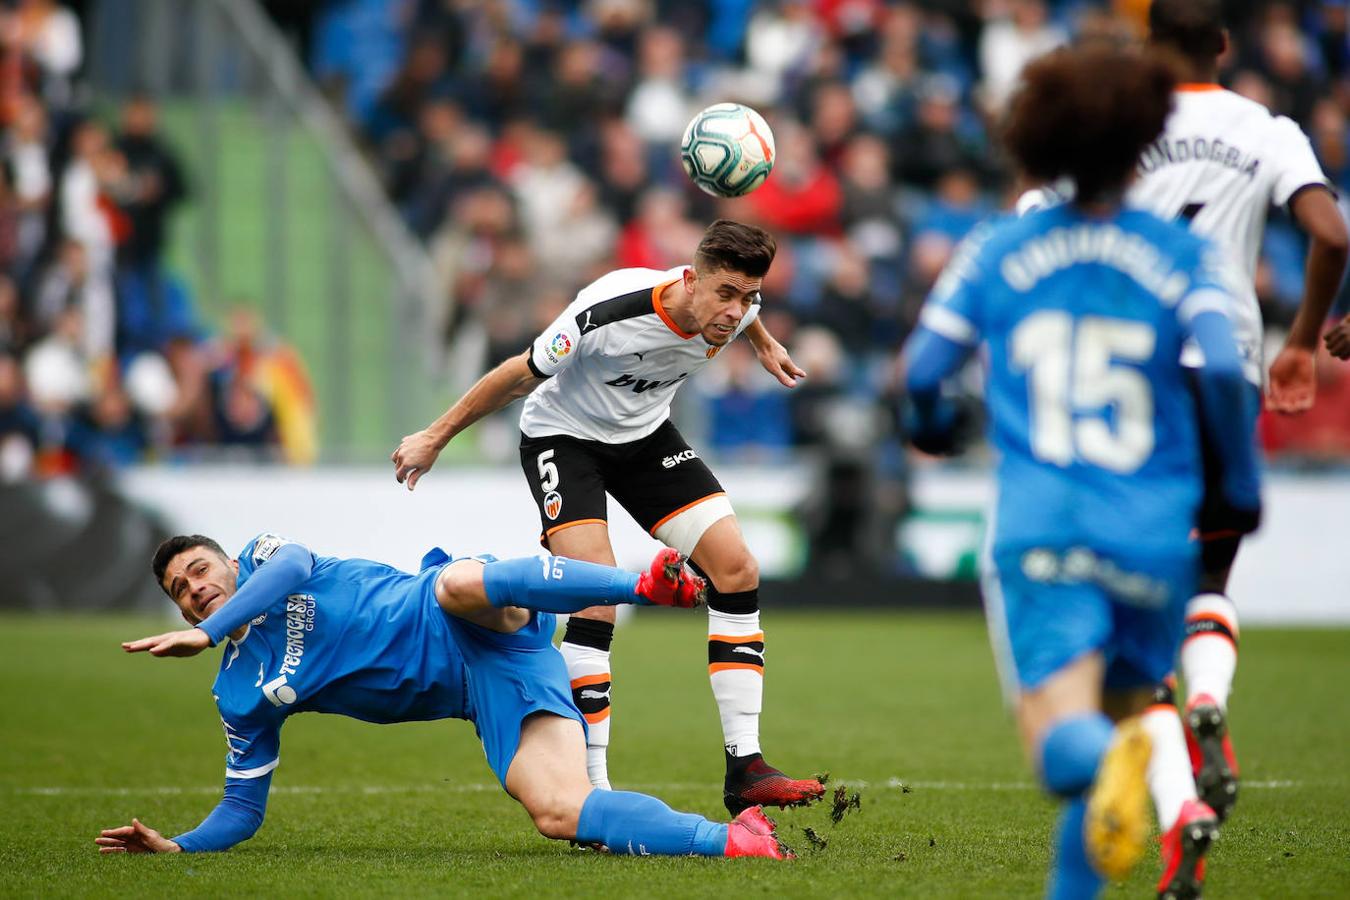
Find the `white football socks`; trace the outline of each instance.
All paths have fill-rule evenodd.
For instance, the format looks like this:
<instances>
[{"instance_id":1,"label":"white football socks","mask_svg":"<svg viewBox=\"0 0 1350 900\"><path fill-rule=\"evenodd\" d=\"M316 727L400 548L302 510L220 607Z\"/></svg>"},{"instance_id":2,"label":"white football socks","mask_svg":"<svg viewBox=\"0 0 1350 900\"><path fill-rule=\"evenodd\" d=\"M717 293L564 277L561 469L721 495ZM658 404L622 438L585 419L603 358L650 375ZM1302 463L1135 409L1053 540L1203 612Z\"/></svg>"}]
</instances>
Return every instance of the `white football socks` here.
<instances>
[{"instance_id":1,"label":"white football socks","mask_svg":"<svg viewBox=\"0 0 1350 900\"><path fill-rule=\"evenodd\" d=\"M759 613L735 614L720 612L710 608L708 624L709 644L709 674L712 690L718 706L724 734L724 745L730 755L738 757L759 753L759 719L762 705L764 658L764 636L759 625Z\"/></svg>"},{"instance_id":2,"label":"white football socks","mask_svg":"<svg viewBox=\"0 0 1350 900\"><path fill-rule=\"evenodd\" d=\"M1236 668L1238 631L1238 619L1235 605L1224 594L1199 594L1189 602L1186 611L1186 635L1181 646L1180 660L1188 701L1200 694L1209 694L1226 711Z\"/></svg>"},{"instance_id":3,"label":"white football socks","mask_svg":"<svg viewBox=\"0 0 1350 900\"><path fill-rule=\"evenodd\" d=\"M1141 716L1142 727L1151 740L1153 748L1146 775L1147 782L1155 807L1160 828L1165 834L1173 825L1179 816L1184 803L1197 797L1190 759L1180 718L1174 702L1152 704Z\"/></svg>"},{"instance_id":4,"label":"white football socks","mask_svg":"<svg viewBox=\"0 0 1350 900\"><path fill-rule=\"evenodd\" d=\"M560 646L567 668L574 701L587 721L587 770L592 785L596 788L610 790L607 768L607 753L611 724L611 689L610 652L563 641Z\"/></svg>"}]
</instances>

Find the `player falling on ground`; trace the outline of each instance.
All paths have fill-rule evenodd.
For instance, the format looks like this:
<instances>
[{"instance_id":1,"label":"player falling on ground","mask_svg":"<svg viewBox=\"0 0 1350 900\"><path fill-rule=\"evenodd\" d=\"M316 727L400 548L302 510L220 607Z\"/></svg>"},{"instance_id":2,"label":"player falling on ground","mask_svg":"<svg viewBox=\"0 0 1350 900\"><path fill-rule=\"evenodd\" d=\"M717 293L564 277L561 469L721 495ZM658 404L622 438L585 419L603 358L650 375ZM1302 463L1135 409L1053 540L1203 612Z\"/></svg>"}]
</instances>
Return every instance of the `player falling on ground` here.
<instances>
[{"instance_id":1,"label":"player falling on ground","mask_svg":"<svg viewBox=\"0 0 1350 900\"><path fill-rule=\"evenodd\" d=\"M1197 234L1213 239L1223 252L1237 302L1232 316L1254 407L1259 405L1262 385L1262 320L1253 283L1268 206L1285 204L1310 239L1302 302L1286 343L1269 368L1268 405L1280 413L1299 413L1311 407L1315 397L1314 359L1316 344L1344 272L1347 252L1347 228L1306 136L1287 118L1271 115L1263 106L1220 88L1218 59L1228 46L1220 0L1156 0L1150 5L1150 50L1181 61L1185 82L1177 87L1175 106L1162 136L1144 151L1128 200L1164 218L1182 220ZM1186 723L1191 739L1190 753L1176 710L1173 679L1169 675L1144 721L1154 743L1155 760L1150 780L1161 827L1168 834L1163 843L1164 873L1158 889L1163 895L1197 889L1203 874L1202 860L1184 860L1178 853L1178 829L1199 815L1196 792L1223 820L1236 802L1238 769L1228 736L1227 703L1236 666L1238 623L1235 606L1225 593L1242 534L1218 508L1206 504L1199 519L1204 575L1187 612L1187 629L1179 659L1187 690ZM1030 192L1018 205L1023 209L1046 203L1046 192ZM1328 347L1335 348L1346 323L1327 336ZM1182 361L1193 366L1199 357L1191 347Z\"/></svg>"},{"instance_id":2,"label":"player falling on ground","mask_svg":"<svg viewBox=\"0 0 1350 900\"><path fill-rule=\"evenodd\" d=\"M758 567L742 536L732 506L716 477L668 419L675 391L740 333L748 335L764 368L790 388L804 375L758 320L761 283L777 251L773 237L755 227L721 219L707 228L691 265L667 270L621 269L592 282L525 353L498 365L427 429L404 438L392 456L398 480L412 489L449 441L474 422L526 395L521 421L521 462L540 512L544 544L556 555L610 565L614 563L607 522L607 492L650 534L687 557L708 582L710 680L722 721L726 763L724 801L732 814L755 804L784 806L812 801L824 792L818 780L792 780L763 760L758 741L766 644L759 620ZM569 618L562 645L576 701L589 722L588 763L592 784L606 788L614 608L600 605Z\"/></svg>"},{"instance_id":3,"label":"player falling on ground","mask_svg":"<svg viewBox=\"0 0 1350 900\"><path fill-rule=\"evenodd\" d=\"M1259 475L1251 433L1254 408L1244 402L1243 365L1226 312L1233 306L1219 279L1213 245L1171 222L1120 204L1139 153L1159 135L1170 107L1174 77L1163 63L1114 50L1057 52L1030 65L1012 107L1004 141L1024 171L1040 179L1073 176L1079 191L1074 201L980 228L963 246L934 289L906 351L916 446L935 453L950 449L955 421L939 387L980 344L988 353L986 396L993 442L999 453L997 509L984 595L1003 674L1017 694L1017 714L1027 752L1047 789L1064 798L1049 889L1052 897L1093 897L1104 875L1120 878L1142 851L1147 828L1147 772L1150 740L1137 718L1175 658L1196 580L1198 548L1190 536L1203 489L1201 427L1216 449L1220 495L1234 529L1250 531L1259 517ZM1186 852L1195 855L1218 831L1211 813L1207 827L1186 833ZM1180 365L1182 344L1197 341L1205 359L1192 373Z\"/></svg>"},{"instance_id":4,"label":"player falling on ground","mask_svg":"<svg viewBox=\"0 0 1350 900\"><path fill-rule=\"evenodd\" d=\"M428 553L417 576L372 561L317 557L304 547L264 533L250 542L234 561L213 540L199 535L174 537L160 545L152 566L157 580L193 628L126 642L125 651L188 657L229 638L213 688L229 747L223 800L199 826L170 840L139 822L101 832L101 852L221 851L251 837L262 824L273 771L279 763L280 728L296 712L328 712L377 723L456 718L473 720L492 770L546 837L604 846L616 854L784 857L770 823L759 808L748 809L728 825L673 811L657 799L636 793L593 790L586 773L584 723L571 698L564 662L552 644L555 616L599 602L693 606L706 588L701 579L687 574L677 553L666 548L642 575L554 556L497 561L489 556L452 560L438 548Z\"/></svg>"}]
</instances>

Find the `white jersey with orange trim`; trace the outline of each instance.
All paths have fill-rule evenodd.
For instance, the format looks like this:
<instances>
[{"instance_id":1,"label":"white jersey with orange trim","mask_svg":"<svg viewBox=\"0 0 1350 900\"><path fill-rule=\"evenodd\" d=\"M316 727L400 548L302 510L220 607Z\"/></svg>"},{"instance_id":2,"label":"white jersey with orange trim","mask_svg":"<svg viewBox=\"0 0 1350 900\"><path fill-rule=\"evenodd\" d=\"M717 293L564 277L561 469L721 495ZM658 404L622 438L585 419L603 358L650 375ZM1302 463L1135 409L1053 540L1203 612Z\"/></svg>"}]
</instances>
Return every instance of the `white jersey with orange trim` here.
<instances>
[{"instance_id":1,"label":"white jersey with orange trim","mask_svg":"<svg viewBox=\"0 0 1350 900\"><path fill-rule=\"evenodd\" d=\"M572 304L534 340L527 362L535 376L548 379L526 398L520 421L521 430L528 438L559 434L606 443L624 443L639 440L653 433L669 417L671 401L680 385L714 358L720 348L707 342L701 335L684 333L661 306L660 295L663 289L681 279L686 266L663 271L641 268L614 270L582 289ZM759 313L758 297L731 338L743 332Z\"/></svg>"},{"instance_id":2,"label":"white jersey with orange trim","mask_svg":"<svg viewBox=\"0 0 1350 900\"><path fill-rule=\"evenodd\" d=\"M1305 187L1330 187L1306 136L1290 118L1272 115L1266 107L1214 84L1181 85L1174 95L1175 105L1161 136L1143 152L1127 201L1144 208L1164 219L1186 219L1192 231L1215 242L1225 260L1226 284L1238 302L1230 314L1249 380L1262 385L1262 321L1254 285L1258 258L1269 206L1286 204ZM1065 194L1064 186L1027 192L1018 202L1019 214L1057 200ZM1187 346L1182 361L1191 366L1201 364L1198 348Z\"/></svg>"}]
</instances>

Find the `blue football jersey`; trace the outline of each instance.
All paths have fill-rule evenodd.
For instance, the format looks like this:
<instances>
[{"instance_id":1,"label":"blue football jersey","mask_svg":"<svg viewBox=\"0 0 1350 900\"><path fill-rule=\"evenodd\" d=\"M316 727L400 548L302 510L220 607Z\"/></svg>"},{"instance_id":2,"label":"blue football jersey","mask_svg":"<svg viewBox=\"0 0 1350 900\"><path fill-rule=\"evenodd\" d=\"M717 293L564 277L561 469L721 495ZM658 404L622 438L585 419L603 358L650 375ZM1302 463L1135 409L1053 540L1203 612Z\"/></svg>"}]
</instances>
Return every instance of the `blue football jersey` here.
<instances>
[{"instance_id":1,"label":"blue football jersey","mask_svg":"<svg viewBox=\"0 0 1350 900\"><path fill-rule=\"evenodd\" d=\"M1202 490L1199 428L1193 395L1179 360L1191 319L1203 312L1224 312L1229 303L1218 275L1218 260L1207 241L1141 210L1125 209L1097 219L1068 204L1015 219L1000 219L983 225L962 245L925 306L920 322L934 333L968 346L981 344L987 353L986 401L993 444L999 456L994 549L1084 545L1112 552L1185 555Z\"/></svg>"},{"instance_id":2,"label":"blue football jersey","mask_svg":"<svg viewBox=\"0 0 1350 900\"><path fill-rule=\"evenodd\" d=\"M252 778L269 772L278 764L280 727L287 717L298 712L334 713L376 723L468 717L463 659L433 593L438 566L414 576L378 562L314 556L311 576L253 620L243 638L227 644L213 689L229 746L226 776ZM252 539L239 556L239 588L287 541L268 533Z\"/></svg>"}]
</instances>

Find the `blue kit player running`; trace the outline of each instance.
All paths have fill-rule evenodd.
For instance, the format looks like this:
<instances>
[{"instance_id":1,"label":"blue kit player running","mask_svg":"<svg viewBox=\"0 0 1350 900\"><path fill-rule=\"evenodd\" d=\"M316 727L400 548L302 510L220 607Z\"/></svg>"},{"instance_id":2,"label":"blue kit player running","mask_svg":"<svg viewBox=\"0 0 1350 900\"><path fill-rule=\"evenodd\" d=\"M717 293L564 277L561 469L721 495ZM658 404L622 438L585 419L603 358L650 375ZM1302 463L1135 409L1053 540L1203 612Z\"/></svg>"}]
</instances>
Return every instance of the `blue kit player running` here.
<instances>
[{"instance_id":1,"label":"blue kit player running","mask_svg":"<svg viewBox=\"0 0 1350 900\"><path fill-rule=\"evenodd\" d=\"M621 854L784 857L771 823L757 806L727 825L674 811L660 801L638 793L592 789L587 773L584 719L573 702L563 659L552 643L556 614L592 607L595 602L697 606L707 589L703 580L688 574L678 553L664 549L642 575L558 556L497 561L488 555L454 560L437 548L427 554L416 576L376 562L315 556L304 546L263 533L231 561L215 541L200 535L177 536L161 544L152 563L156 579L193 628L127 642L125 651L188 657L229 638L213 689L229 745L224 797L201 825L170 840L139 822L104 831L96 841L103 852L219 852L251 837L262 824L273 771L279 763L281 726L296 712L327 712L376 723L458 718L474 722L490 766L505 789L522 804L544 836L600 846Z\"/></svg>"},{"instance_id":2,"label":"blue kit player running","mask_svg":"<svg viewBox=\"0 0 1350 900\"><path fill-rule=\"evenodd\" d=\"M905 353L914 443L928 452L953 451L958 418L941 395L941 384L979 345L987 355L986 401L998 463L997 505L985 594L999 663L1014 685L1024 745L1046 788L1064 799L1049 888L1051 897L1094 897L1105 876L1122 878L1142 852L1147 825L1148 738L1134 716L1147 706L1154 685L1171 669L1181 640L1185 607L1199 575L1198 549L1190 537L1203 490L1201 428L1219 451L1221 498L1249 531L1260 517L1259 480L1242 368L1210 244L1149 212L1121 207L1121 198L1140 152L1163 128L1175 79L1162 63L1113 49L1057 52L1028 66L1004 136L1014 158L1032 178L1072 176L1080 189L1074 203L983 226L967 240L933 291ZM1218 831L1213 815L1188 835L1187 853L1200 854ZM1183 342L1197 340L1206 360L1191 380L1179 361Z\"/></svg>"}]
</instances>

